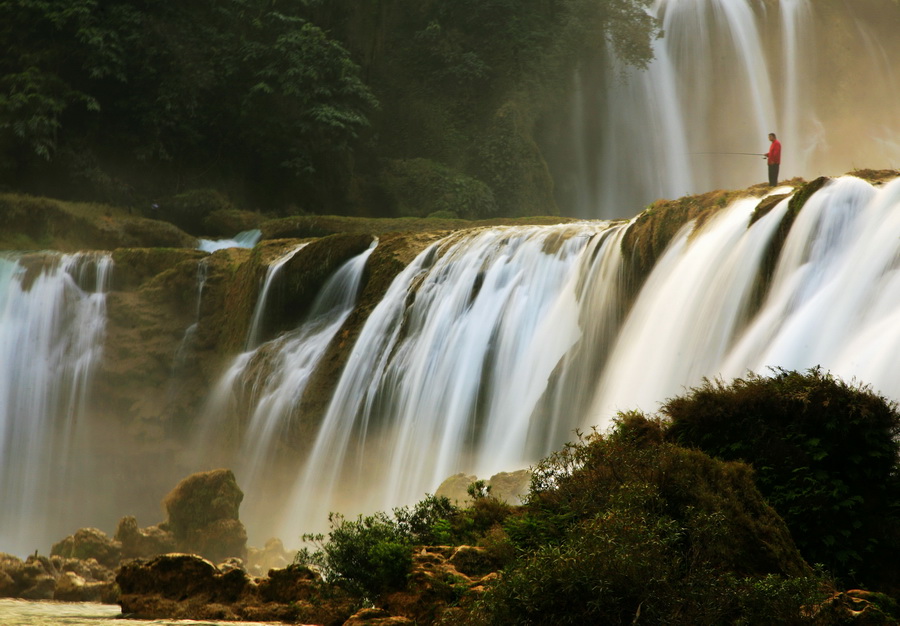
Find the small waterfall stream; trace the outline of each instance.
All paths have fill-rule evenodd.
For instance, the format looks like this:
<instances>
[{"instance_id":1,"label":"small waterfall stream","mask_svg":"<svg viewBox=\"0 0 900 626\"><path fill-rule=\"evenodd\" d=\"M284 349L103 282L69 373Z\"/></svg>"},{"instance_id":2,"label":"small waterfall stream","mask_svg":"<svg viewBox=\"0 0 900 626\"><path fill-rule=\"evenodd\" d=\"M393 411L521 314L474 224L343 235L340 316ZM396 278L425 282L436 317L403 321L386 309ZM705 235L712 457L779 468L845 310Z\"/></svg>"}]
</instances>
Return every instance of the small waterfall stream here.
<instances>
[{"instance_id":1,"label":"small waterfall stream","mask_svg":"<svg viewBox=\"0 0 900 626\"><path fill-rule=\"evenodd\" d=\"M274 481L273 475L281 471L278 460L281 441L290 435L292 423L303 418L295 413L314 370L334 337L355 307L365 266L376 245L376 240L368 250L345 262L323 286L305 319L297 328L237 356L211 394L201 422L197 446L206 458L220 456L208 448L222 445L213 433L229 429L228 422L235 419L242 424L236 436L237 448L228 460L247 495L244 518L249 524L264 527L273 507L258 501L274 497L269 485ZM300 245L290 250L269 267L251 327L251 333L259 333L259 319L266 306L265 298L279 271L304 245Z\"/></svg>"}]
</instances>

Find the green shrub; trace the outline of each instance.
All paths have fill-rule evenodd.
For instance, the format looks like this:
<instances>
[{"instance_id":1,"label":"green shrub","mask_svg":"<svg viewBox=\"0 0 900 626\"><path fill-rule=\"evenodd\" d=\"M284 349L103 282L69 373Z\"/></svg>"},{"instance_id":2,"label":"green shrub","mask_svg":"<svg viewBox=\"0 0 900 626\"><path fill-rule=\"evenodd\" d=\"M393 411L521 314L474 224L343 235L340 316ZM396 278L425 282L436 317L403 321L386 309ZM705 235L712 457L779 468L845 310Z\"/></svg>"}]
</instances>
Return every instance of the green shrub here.
<instances>
[{"instance_id":1,"label":"green shrub","mask_svg":"<svg viewBox=\"0 0 900 626\"><path fill-rule=\"evenodd\" d=\"M156 209L151 209L148 217L169 221L188 233L195 235L204 235L204 221L212 212L232 210L235 208L225 195L217 191L209 189L194 189L171 197L160 202Z\"/></svg>"},{"instance_id":2,"label":"green shrub","mask_svg":"<svg viewBox=\"0 0 900 626\"><path fill-rule=\"evenodd\" d=\"M488 217L496 213L497 208L493 192L484 182L429 159L417 158L391 160L382 177L383 186L394 205L398 215L423 217L427 216L444 217L452 216L473 219Z\"/></svg>"},{"instance_id":3,"label":"green shrub","mask_svg":"<svg viewBox=\"0 0 900 626\"><path fill-rule=\"evenodd\" d=\"M449 519L456 514L458 510L447 497L440 497L433 495L427 495L425 499L417 503L411 510L407 507L394 509L394 514L399 529L412 543L425 545L451 544L451 527Z\"/></svg>"},{"instance_id":4,"label":"green shrub","mask_svg":"<svg viewBox=\"0 0 900 626\"><path fill-rule=\"evenodd\" d=\"M744 464L720 462L702 453L662 442L662 424L630 413L621 417L614 431L606 437L594 434L548 457L533 468L532 488L522 514L507 516L503 525L519 555L467 616L471 624L627 624L812 623L801 609L823 599L828 585L801 560L784 523L764 501L752 482L752 472ZM768 585L769 596L753 591Z\"/></svg>"},{"instance_id":5,"label":"green shrub","mask_svg":"<svg viewBox=\"0 0 900 626\"><path fill-rule=\"evenodd\" d=\"M370 516L359 516L357 520L350 521L337 514L330 514L329 519L331 527L327 543L321 535L304 535L303 539L319 545L315 553L303 548L293 560L297 564L319 566L328 580L343 586L352 593L371 600L404 586L412 565L411 544L408 537L389 516L380 512Z\"/></svg>"},{"instance_id":6,"label":"green shrub","mask_svg":"<svg viewBox=\"0 0 900 626\"><path fill-rule=\"evenodd\" d=\"M671 420L667 437L684 445L694 446L724 460L742 460L753 465L758 487L787 523L802 554L809 562L822 564L843 583L897 593L900 589L900 571L895 567L900 550L900 478L898 465L900 418L895 405L866 388L848 385L815 368L806 373L778 370L770 378L752 375L729 384L708 381L683 396L666 402L661 412Z\"/></svg>"}]
</instances>

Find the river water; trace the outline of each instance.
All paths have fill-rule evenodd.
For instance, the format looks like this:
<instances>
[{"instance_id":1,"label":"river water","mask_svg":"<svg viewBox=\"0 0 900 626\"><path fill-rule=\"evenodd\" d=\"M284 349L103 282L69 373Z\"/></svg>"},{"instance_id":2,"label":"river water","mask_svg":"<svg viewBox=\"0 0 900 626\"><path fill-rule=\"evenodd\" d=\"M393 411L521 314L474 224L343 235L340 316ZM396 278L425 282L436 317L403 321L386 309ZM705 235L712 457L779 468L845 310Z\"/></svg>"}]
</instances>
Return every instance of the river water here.
<instances>
[{"instance_id":1,"label":"river water","mask_svg":"<svg viewBox=\"0 0 900 626\"><path fill-rule=\"evenodd\" d=\"M274 622L232 622L181 620L124 620L119 606L94 603L70 603L50 601L33 601L14 599L0 599L0 624L6 626L94 626L118 624L133 626L151 625L162 626L188 625L211 626L262 626Z\"/></svg>"}]
</instances>

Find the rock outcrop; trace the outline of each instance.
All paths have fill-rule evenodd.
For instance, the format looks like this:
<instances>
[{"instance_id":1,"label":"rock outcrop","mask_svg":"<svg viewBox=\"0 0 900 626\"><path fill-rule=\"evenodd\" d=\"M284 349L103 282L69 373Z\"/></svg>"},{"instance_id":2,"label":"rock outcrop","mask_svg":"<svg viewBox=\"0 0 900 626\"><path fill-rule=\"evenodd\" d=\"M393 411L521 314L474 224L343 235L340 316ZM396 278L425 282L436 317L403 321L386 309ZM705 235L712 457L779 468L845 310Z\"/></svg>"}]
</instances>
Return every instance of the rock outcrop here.
<instances>
[{"instance_id":1,"label":"rock outcrop","mask_svg":"<svg viewBox=\"0 0 900 626\"><path fill-rule=\"evenodd\" d=\"M239 509L243 495L231 470L219 469L194 474L181 481L166 497L163 502L168 514L167 528L171 530L178 551L198 554L217 562L230 557L246 558L247 533L239 518Z\"/></svg>"},{"instance_id":2,"label":"rock outcrop","mask_svg":"<svg viewBox=\"0 0 900 626\"><path fill-rule=\"evenodd\" d=\"M324 587L320 576L309 568L296 566L270 571L268 578L256 579L237 568L223 573L210 562L194 555L170 554L148 560L134 560L122 566L115 579L121 591L119 600L124 616L146 619L195 619L281 621L340 625L353 614L354 602L337 590Z\"/></svg>"},{"instance_id":3,"label":"rock outcrop","mask_svg":"<svg viewBox=\"0 0 900 626\"><path fill-rule=\"evenodd\" d=\"M82 528L72 535L53 545L50 552L51 556L58 556L69 559L85 560L93 559L101 565L107 568L115 568L120 562L122 555L122 547L120 542L109 537L103 532L95 528Z\"/></svg>"},{"instance_id":4,"label":"rock outcrop","mask_svg":"<svg viewBox=\"0 0 900 626\"><path fill-rule=\"evenodd\" d=\"M122 593L119 600L124 616L146 619L197 619L273 621L290 621L338 626L379 626L435 623L440 619L452 619L455 611L478 597L487 582L496 578L499 563L493 561L486 549L470 546L448 547L439 546L419 548L413 556L413 566L405 589L387 595L379 607L358 609L359 600L348 595L338 586L329 584L315 571L305 566L294 565L269 571L267 577L255 579L240 569L217 568L210 562L195 555L177 554L164 555L148 560L134 560L122 565L115 579Z\"/></svg>"},{"instance_id":5,"label":"rock outcrop","mask_svg":"<svg viewBox=\"0 0 900 626\"><path fill-rule=\"evenodd\" d=\"M511 472L501 472L492 476L483 484L490 489L490 495L501 501L513 504L520 504L522 498L529 490L531 475L528 470L523 469ZM445 479L437 489L435 495L448 498L453 502L465 506L471 504L472 498L468 493L468 487L478 480L477 476L459 473Z\"/></svg>"},{"instance_id":6,"label":"rock outcrop","mask_svg":"<svg viewBox=\"0 0 900 626\"><path fill-rule=\"evenodd\" d=\"M33 555L23 561L17 557L0 553L0 597L6 597L39 600L84 601L113 603L117 595L113 571L97 562L94 558L81 559L75 558L67 558L57 555L49 557Z\"/></svg>"},{"instance_id":7,"label":"rock outcrop","mask_svg":"<svg viewBox=\"0 0 900 626\"><path fill-rule=\"evenodd\" d=\"M176 541L173 533L166 528L164 524L139 529L136 518L132 516L126 516L120 520L114 539L121 544L121 555L123 559L140 558L145 558L176 551Z\"/></svg>"}]
</instances>

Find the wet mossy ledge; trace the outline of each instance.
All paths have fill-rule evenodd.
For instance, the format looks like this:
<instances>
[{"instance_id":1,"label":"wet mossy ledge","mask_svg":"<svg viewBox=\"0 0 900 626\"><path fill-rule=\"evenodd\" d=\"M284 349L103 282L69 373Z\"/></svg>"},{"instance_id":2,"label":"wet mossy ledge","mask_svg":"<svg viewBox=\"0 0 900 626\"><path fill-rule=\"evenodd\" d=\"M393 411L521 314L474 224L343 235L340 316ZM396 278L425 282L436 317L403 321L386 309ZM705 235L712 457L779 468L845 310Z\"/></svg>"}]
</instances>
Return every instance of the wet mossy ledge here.
<instances>
[{"instance_id":1,"label":"wet mossy ledge","mask_svg":"<svg viewBox=\"0 0 900 626\"><path fill-rule=\"evenodd\" d=\"M629 271L629 288L632 294L637 291L671 241L683 227L693 222L693 232L698 232L711 217L737 199L745 197L762 197L748 223L748 227L770 211L782 200L791 197L788 212L765 255L770 265L777 257L794 220L809 198L833 178L822 176L808 182L801 178L794 178L782 182L778 187L790 188L781 193L765 196L771 189L767 184L758 184L743 190L716 190L672 200L661 199L652 203L633 219L622 241L622 252ZM883 170L859 169L846 174L860 178L876 186L881 185L900 176L900 170Z\"/></svg>"}]
</instances>

